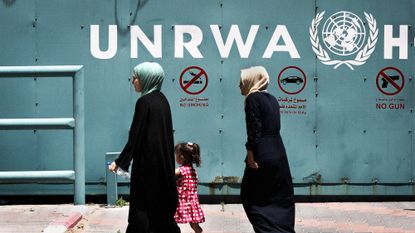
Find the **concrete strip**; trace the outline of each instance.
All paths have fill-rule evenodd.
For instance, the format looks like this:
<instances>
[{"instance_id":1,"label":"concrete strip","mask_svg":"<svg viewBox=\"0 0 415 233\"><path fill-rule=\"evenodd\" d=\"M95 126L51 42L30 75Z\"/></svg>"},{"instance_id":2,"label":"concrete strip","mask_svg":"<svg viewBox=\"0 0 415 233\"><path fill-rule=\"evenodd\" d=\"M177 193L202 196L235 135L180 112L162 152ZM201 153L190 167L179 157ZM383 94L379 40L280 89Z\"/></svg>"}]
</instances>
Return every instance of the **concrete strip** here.
<instances>
[{"instance_id":1,"label":"concrete strip","mask_svg":"<svg viewBox=\"0 0 415 233\"><path fill-rule=\"evenodd\" d=\"M65 233L67 229L65 226L61 225L50 225L42 231L45 233Z\"/></svg>"},{"instance_id":2,"label":"concrete strip","mask_svg":"<svg viewBox=\"0 0 415 233\"><path fill-rule=\"evenodd\" d=\"M43 231L45 233L63 233L68 229L74 227L82 218L82 214L79 212L77 212L72 214L68 217L63 217L59 218L48 225Z\"/></svg>"}]
</instances>

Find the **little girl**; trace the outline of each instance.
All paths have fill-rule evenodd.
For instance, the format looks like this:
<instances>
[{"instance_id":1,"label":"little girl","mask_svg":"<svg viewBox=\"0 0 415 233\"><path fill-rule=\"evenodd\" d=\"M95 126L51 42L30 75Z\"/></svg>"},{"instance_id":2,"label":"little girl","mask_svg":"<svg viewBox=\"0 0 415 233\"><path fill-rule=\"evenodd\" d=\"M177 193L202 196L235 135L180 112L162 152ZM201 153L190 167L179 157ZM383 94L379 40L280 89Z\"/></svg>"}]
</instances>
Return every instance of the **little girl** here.
<instances>
[{"instance_id":1,"label":"little girl","mask_svg":"<svg viewBox=\"0 0 415 233\"><path fill-rule=\"evenodd\" d=\"M204 214L199 203L197 191L198 179L196 171L193 167L194 162L198 168L201 162L200 155L200 148L198 144L189 142L187 143L180 143L175 146L176 162L181 165L180 167L175 170L177 181L177 186L179 199L179 203L174 217L177 223L189 223L191 227L196 233L200 233L203 231L199 224L205 221Z\"/></svg>"}]
</instances>

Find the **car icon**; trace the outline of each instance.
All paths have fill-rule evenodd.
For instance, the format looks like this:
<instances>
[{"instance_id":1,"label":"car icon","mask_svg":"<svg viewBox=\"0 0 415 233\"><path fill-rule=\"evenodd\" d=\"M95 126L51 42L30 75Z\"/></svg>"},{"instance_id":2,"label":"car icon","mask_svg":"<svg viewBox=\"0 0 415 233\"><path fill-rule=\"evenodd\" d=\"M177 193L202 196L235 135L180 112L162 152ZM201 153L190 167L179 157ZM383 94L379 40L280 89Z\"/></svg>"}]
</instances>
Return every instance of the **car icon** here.
<instances>
[{"instance_id":1,"label":"car icon","mask_svg":"<svg viewBox=\"0 0 415 233\"><path fill-rule=\"evenodd\" d=\"M282 79L281 78L281 83L285 85L288 83L296 83L298 85L301 83L305 82L304 81L303 79L297 76L290 76L286 77Z\"/></svg>"}]
</instances>

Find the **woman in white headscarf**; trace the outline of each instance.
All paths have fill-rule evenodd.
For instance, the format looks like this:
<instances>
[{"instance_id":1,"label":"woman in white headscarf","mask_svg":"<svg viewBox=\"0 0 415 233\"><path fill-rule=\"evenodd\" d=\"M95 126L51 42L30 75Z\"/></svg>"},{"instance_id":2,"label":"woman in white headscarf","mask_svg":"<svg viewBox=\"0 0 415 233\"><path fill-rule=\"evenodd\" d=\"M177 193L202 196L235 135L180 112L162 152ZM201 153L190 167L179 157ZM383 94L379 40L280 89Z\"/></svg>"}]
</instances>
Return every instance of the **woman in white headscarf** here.
<instances>
[{"instance_id":1,"label":"woman in white headscarf","mask_svg":"<svg viewBox=\"0 0 415 233\"><path fill-rule=\"evenodd\" d=\"M119 167L127 171L132 160L133 160L130 186L130 205L128 221L127 233L133 233L140 232L145 233L149 232L156 233L173 233L180 232L180 229L174 220L174 216L178 201L175 176L175 163L172 119L170 107L167 99L160 90L165 76L163 69L158 63L152 62L145 62L136 66L133 71L132 83L137 92L141 92L141 96L137 101L135 107L135 111L129 134L128 140L120 155L108 168L112 171L116 171Z\"/></svg>"},{"instance_id":2,"label":"woman in white headscarf","mask_svg":"<svg viewBox=\"0 0 415 233\"><path fill-rule=\"evenodd\" d=\"M245 114L247 133L247 141L245 145L247 152L245 161L246 165L241 187L241 198L243 206L249 220L253 226L255 232L279 232L290 233L294 232L295 205L294 202L292 179L284 145L280 135L280 113L278 101L266 90L269 82L269 77L265 68L261 66L257 66L246 69L242 69L240 83L241 94L245 96Z\"/></svg>"}]
</instances>

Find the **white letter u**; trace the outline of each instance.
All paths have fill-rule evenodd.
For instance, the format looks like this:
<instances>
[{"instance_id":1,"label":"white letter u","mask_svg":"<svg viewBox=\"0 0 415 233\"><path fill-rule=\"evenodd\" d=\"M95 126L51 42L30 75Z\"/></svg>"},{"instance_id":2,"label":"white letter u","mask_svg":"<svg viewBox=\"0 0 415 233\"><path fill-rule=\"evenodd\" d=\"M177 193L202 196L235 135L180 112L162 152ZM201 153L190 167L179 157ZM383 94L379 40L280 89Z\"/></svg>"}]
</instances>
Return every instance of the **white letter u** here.
<instances>
[{"instance_id":1,"label":"white letter u","mask_svg":"<svg viewBox=\"0 0 415 233\"><path fill-rule=\"evenodd\" d=\"M99 29L99 25L91 25L90 30L90 51L92 55L96 58L101 59L110 59L115 56L115 55L117 51L117 25L109 25L108 40L108 49L105 51L100 50L100 42Z\"/></svg>"}]
</instances>

